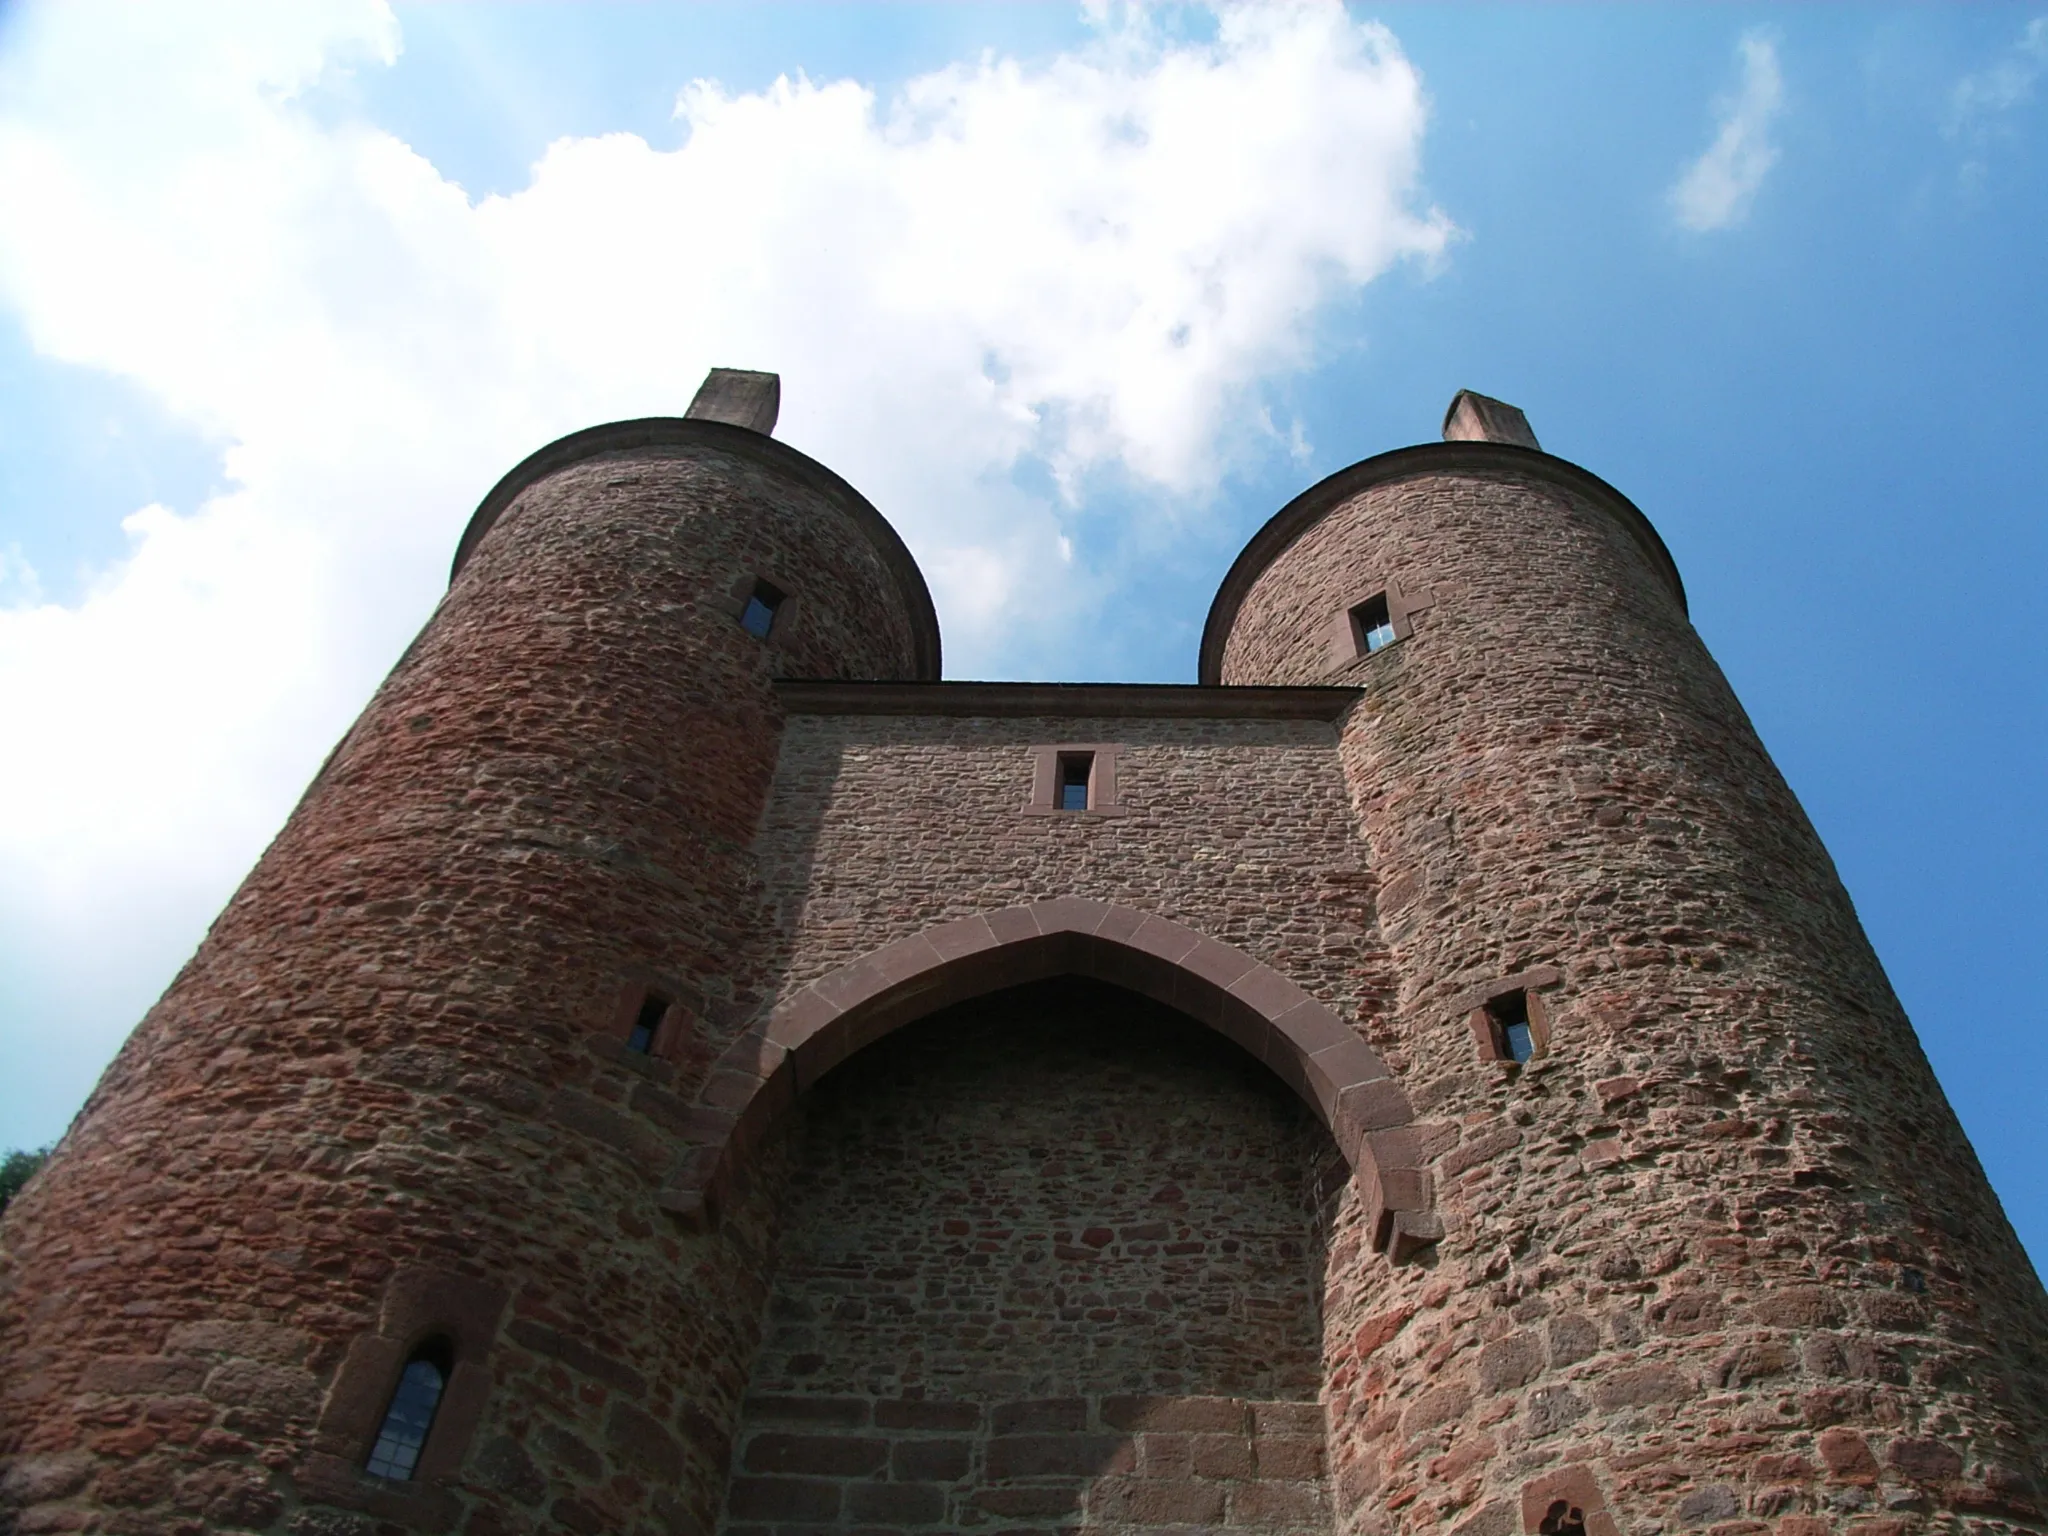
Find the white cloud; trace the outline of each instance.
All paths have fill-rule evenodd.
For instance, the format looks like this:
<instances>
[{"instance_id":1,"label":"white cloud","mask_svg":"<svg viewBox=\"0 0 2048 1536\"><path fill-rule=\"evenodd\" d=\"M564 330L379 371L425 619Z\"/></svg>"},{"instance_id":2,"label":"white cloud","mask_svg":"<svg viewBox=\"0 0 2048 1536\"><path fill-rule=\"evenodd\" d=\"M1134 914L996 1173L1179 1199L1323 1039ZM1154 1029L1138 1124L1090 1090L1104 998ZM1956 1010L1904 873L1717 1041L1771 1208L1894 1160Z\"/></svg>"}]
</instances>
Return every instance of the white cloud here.
<instances>
[{"instance_id":1,"label":"white cloud","mask_svg":"<svg viewBox=\"0 0 2048 1536\"><path fill-rule=\"evenodd\" d=\"M857 84L786 80L752 95L698 81L679 92L687 142L666 152L628 134L554 142L519 193L472 203L430 163L352 108L345 73L388 66L403 41L390 11L372 0L279 6L260 0L237 8L47 6L14 15L0 80L0 294L43 354L128 378L227 449L224 493L193 507L139 509L126 523L129 551L70 606L43 601L25 570L0 587L0 927L22 996L0 1027L0 1077L28 1083L41 1062L102 1058L215 908L434 600L466 514L498 475L541 442L602 419L680 411L711 364L774 368L784 375L783 437L847 474L903 530L934 584L955 674L1034 670L1047 658L1009 639L1105 577L1070 564L1060 500L1019 490L1011 470L1035 458L1066 488L1109 466L1184 498L1280 439L1257 400L1262 381L1311 359L1318 309L1403 260L1440 254L1451 228L1415 192L1426 104L1392 36L1330 4L1227 8L1206 43L1165 37L1140 15L1102 22L1094 44L1038 67L992 58L927 74L885 103Z\"/></svg>"},{"instance_id":2,"label":"white cloud","mask_svg":"<svg viewBox=\"0 0 2048 1536\"><path fill-rule=\"evenodd\" d=\"M1945 134L1965 147L1965 157L1960 170L1965 187L1980 186L1988 172L1988 154L1993 143L2014 133L2013 114L2033 98L2037 82L2048 67L2048 14L2030 19L2017 40L1988 67L1959 79L1951 95Z\"/></svg>"},{"instance_id":3,"label":"white cloud","mask_svg":"<svg viewBox=\"0 0 2048 1536\"><path fill-rule=\"evenodd\" d=\"M1960 130L1986 117L2007 112L2029 100L2039 77L2048 66L2048 15L2032 18L2017 41L1987 69L1968 75L1956 84L1951 103L1951 130Z\"/></svg>"},{"instance_id":4,"label":"white cloud","mask_svg":"<svg viewBox=\"0 0 2048 1536\"><path fill-rule=\"evenodd\" d=\"M1742 76L1736 90L1716 103L1718 122L1714 141L1684 172L1668 194L1673 213L1682 228L1702 232L1731 227L1746 218L1756 194L1780 154L1770 140L1770 129L1782 106L1783 84L1774 42L1765 34L1749 31L1737 44Z\"/></svg>"}]
</instances>

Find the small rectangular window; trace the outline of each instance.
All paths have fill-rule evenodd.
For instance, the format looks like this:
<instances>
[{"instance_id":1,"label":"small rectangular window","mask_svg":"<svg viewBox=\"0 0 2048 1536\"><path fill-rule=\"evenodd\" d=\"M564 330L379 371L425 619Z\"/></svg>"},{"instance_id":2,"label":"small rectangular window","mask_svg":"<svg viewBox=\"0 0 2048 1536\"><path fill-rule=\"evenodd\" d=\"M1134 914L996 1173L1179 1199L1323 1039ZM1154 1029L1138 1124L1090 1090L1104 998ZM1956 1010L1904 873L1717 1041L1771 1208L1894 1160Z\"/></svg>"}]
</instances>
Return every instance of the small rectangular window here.
<instances>
[{"instance_id":1,"label":"small rectangular window","mask_svg":"<svg viewBox=\"0 0 2048 1536\"><path fill-rule=\"evenodd\" d=\"M650 992L642 1003L626 1041L627 1050L640 1054L653 1054L660 1027L670 1005L668 999Z\"/></svg>"},{"instance_id":2,"label":"small rectangular window","mask_svg":"<svg viewBox=\"0 0 2048 1536\"><path fill-rule=\"evenodd\" d=\"M771 631L778 610L785 599L785 594L766 581L757 581L740 617L741 626L757 639L765 640Z\"/></svg>"},{"instance_id":3,"label":"small rectangular window","mask_svg":"<svg viewBox=\"0 0 2048 1536\"><path fill-rule=\"evenodd\" d=\"M1529 1015L1526 992L1518 990L1488 1001L1485 1007L1496 1037L1498 1059L1520 1063L1528 1062L1535 1054L1536 1041Z\"/></svg>"},{"instance_id":4,"label":"small rectangular window","mask_svg":"<svg viewBox=\"0 0 2048 1536\"><path fill-rule=\"evenodd\" d=\"M1090 789L1094 758L1094 753L1062 753L1058 761L1057 808L1063 811L1085 811L1089 809Z\"/></svg>"},{"instance_id":5,"label":"small rectangular window","mask_svg":"<svg viewBox=\"0 0 2048 1536\"><path fill-rule=\"evenodd\" d=\"M1355 630L1360 651L1366 654L1378 651L1397 639L1387 595L1382 592L1351 609L1351 620Z\"/></svg>"}]
</instances>

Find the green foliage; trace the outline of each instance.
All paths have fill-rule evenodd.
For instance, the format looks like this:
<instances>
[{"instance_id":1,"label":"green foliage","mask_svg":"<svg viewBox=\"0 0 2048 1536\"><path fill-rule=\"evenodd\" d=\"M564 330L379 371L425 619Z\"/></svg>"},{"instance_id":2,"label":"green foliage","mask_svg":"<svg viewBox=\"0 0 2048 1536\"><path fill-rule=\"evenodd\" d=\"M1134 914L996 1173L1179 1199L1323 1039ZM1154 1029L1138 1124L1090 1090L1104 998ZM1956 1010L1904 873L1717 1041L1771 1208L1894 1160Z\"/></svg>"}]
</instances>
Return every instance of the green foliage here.
<instances>
[{"instance_id":1,"label":"green foliage","mask_svg":"<svg viewBox=\"0 0 2048 1536\"><path fill-rule=\"evenodd\" d=\"M0 1161L0 1212L4 1210L13 1197L46 1162L51 1148L46 1147L35 1150L12 1150Z\"/></svg>"}]
</instances>

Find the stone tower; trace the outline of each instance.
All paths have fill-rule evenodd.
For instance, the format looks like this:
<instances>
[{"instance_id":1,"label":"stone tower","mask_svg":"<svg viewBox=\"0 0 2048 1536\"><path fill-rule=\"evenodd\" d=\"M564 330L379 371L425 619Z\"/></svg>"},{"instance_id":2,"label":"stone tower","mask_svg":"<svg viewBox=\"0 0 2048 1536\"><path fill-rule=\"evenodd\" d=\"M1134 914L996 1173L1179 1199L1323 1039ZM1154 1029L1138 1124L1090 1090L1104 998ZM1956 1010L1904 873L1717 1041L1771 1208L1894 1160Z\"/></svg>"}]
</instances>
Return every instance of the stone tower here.
<instances>
[{"instance_id":1,"label":"stone tower","mask_svg":"<svg viewBox=\"0 0 2048 1536\"><path fill-rule=\"evenodd\" d=\"M1818 841L1688 622L1676 568L1642 513L1599 478L1542 452L1519 410L1463 393L1437 443L1373 457L1306 491L1256 534L1222 585L1192 687L940 683L937 624L921 576L880 514L832 472L774 441L774 376L716 371L687 417L599 426L542 449L491 491L463 537L449 594L7 1220L0 1276L0 1517L21 1532L693 1532L1211 1530L1570 1536L2044 1529L2048 1303L1931 1074Z\"/></svg>"}]
</instances>

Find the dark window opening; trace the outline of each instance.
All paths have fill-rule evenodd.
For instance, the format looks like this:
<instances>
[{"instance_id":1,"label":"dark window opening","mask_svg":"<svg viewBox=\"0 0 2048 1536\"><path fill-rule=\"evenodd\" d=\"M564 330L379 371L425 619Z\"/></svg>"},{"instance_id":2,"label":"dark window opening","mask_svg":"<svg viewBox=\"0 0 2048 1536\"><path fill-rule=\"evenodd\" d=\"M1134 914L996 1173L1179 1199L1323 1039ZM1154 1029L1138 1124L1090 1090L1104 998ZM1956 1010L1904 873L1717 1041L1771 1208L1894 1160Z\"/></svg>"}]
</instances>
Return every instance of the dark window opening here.
<instances>
[{"instance_id":1,"label":"dark window opening","mask_svg":"<svg viewBox=\"0 0 2048 1536\"><path fill-rule=\"evenodd\" d=\"M409 1480L413 1475L453 1367L452 1349L445 1339L434 1339L415 1350L403 1369L365 1468L371 1475L392 1480Z\"/></svg>"},{"instance_id":2,"label":"dark window opening","mask_svg":"<svg viewBox=\"0 0 2048 1536\"><path fill-rule=\"evenodd\" d=\"M1094 754L1090 753L1060 754L1058 761L1057 808L1063 811L1086 811L1089 807Z\"/></svg>"},{"instance_id":3,"label":"dark window opening","mask_svg":"<svg viewBox=\"0 0 2048 1536\"><path fill-rule=\"evenodd\" d=\"M777 612L785 600L785 594L766 581L757 581L740 618L741 626L757 639L766 639L772 629Z\"/></svg>"},{"instance_id":4,"label":"dark window opening","mask_svg":"<svg viewBox=\"0 0 2048 1536\"><path fill-rule=\"evenodd\" d=\"M1382 592L1351 609L1351 616L1361 651L1368 654L1383 648L1397 640L1387 596Z\"/></svg>"},{"instance_id":5,"label":"dark window opening","mask_svg":"<svg viewBox=\"0 0 2048 1536\"><path fill-rule=\"evenodd\" d=\"M1519 990L1488 1001L1486 1008L1496 1038L1499 1059L1523 1063L1529 1061L1535 1053L1535 1039L1529 1016L1526 994Z\"/></svg>"},{"instance_id":6,"label":"dark window opening","mask_svg":"<svg viewBox=\"0 0 2048 1536\"><path fill-rule=\"evenodd\" d=\"M1565 1500L1558 1500L1553 1502L1539 1524L1540 1536L1585 1536L1584 1511Z\"/></svg>"},{"instance_id":7,"label":"dark window opening","mask_svg":"<svg viewBox=\"0 0 2048 1536\"><path fill-rule=\"evenodd\" d=\"M627 1050L641 1054L652 1054L661 1024L670 1005L668 999L650 992L642 1003L626 1041Z\"/></svg>"}]
</instances>

